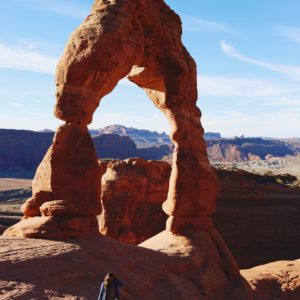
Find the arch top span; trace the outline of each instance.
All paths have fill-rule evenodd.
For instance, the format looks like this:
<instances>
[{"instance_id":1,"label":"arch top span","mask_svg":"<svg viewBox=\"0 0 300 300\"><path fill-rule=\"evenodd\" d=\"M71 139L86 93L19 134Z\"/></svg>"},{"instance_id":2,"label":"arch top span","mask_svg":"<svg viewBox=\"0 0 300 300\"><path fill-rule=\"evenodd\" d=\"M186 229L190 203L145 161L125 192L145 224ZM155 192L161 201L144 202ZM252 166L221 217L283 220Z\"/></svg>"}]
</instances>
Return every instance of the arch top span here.
<instances>
[{"instance_id":1,"label":"arch top span","mask_svg":"<svg viewBox=\"0 0 300 300\"><path fill-rule=\"evenodd\" d=\"M107 1L97 0L94 5L91 13L82 24L72 35L66 47L63 55L57 67L56 75L57 89L57 101L54 114L61 120L72 120L88 123L92 122L92 116L102 97L111 92L121 78L127 77L140 87L169 95L169 97L162 97L165 101L160 103L161 109L165 106L174 106L178 97L178 103L183 101L196 103L197 98L196 77L196 67L195 63L181 42L182 31L180 18L161 0L149 1L139 0L133 1L115 0Z\"/></svg>"}]
</instances>

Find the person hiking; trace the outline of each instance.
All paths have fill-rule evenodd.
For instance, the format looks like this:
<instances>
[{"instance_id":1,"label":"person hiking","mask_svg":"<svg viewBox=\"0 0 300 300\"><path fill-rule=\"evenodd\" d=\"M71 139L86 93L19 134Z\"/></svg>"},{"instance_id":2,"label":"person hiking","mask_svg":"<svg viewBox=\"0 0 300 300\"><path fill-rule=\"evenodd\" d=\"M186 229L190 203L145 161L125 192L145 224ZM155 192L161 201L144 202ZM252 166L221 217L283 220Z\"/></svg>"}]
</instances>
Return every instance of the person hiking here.
<instances>
[{"instance_id":1,"label":"person hiking","mask_svg":"<svg viewBox=\"0 0 300 300\"><path fill-rule=\"evenodd\" d=\"M104 278L104 280L101 285L100 292L98 298L98 300L120 300L118 288L122 286L122 282L118 279L116 277L113 272L108 272Z\"/></svg>"}]
</instances>

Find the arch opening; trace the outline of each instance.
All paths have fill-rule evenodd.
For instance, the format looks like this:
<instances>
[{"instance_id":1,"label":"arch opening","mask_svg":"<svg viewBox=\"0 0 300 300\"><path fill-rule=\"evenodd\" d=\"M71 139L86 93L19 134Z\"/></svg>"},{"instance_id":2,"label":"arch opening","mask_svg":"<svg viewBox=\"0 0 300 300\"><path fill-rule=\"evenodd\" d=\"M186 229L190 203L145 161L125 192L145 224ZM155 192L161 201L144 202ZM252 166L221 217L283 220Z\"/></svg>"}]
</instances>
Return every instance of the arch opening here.
<instances>
[{"instance_id":1,"label":"arch opening","mask_svg":"<svg viewBox=\"0 0 300 300\"><path fill-rule=\"evenodd\" d=\"M160 133L169 133L170 128L167 120L163 113L153 105L152 101L149 101L149 98L143 89L140 88L125 78L120 80L114 90L109 94L102 98L100 103L94 114L92 123L88 125L89 129L96 129L95 134L97 133L97 129L113 125L121 125L130 128L153 131ZM137 147L147 147L147 145L143 146L137 143Z\"/></svg>"}]
</instances>

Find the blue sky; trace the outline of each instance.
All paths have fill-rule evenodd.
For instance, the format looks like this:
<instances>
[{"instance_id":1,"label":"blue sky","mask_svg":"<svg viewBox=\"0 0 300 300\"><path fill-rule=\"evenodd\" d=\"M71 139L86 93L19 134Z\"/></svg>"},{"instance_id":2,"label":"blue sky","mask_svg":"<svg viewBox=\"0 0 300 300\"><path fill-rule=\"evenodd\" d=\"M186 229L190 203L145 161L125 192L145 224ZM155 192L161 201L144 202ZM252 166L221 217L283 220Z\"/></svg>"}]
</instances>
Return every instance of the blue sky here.
<instances>
[{"instance_id":1,"label":"blue sky","mask_svg":"<svg viewBox=\"0 0 300 300\"><path fill-rule=\"evenodd\" d=\"M184 43L196 61L198 68L199 106L203 114L202 121L205 131L219 131L224 136L244 135L249 136L300 137L300 0L253 0L249 1L227 0L165 0L181 16L183 23L183 37ZM10 0L1 2L0 17L0 128L10 128L39 130L46 128L54 129L61 123L53 115L55 85L54 80L54 69L70 34L82 21L88 13L93 2L92 0ZM117 123L134 127L169 132L169 126L163 114L157 110L142 90L123 79L111 94L103 98L90 127L97 128Z\"/></svg>"}]
</instances>

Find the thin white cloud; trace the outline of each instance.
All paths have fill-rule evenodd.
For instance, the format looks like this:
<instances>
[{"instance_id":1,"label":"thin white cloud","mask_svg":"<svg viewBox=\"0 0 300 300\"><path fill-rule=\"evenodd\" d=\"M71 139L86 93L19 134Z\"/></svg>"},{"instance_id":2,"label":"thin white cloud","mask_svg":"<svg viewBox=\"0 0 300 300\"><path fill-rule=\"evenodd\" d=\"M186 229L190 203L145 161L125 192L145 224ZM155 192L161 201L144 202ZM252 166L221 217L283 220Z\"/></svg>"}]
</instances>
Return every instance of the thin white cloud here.
<instances>
[{"instance_id":1,"label":"thin white cloud","mask_svg":"<svg viewBox=\"0 0 300 300\"><path fill-rule=\"evenodd\" d=\"M204 113L202 119L203 125L206 131L217 131L221 132L223 136L230 137L243 135L250 136L267 136L276 138L289 137L295 137L299 136L300 116L298 111L290 110L281 110L277 111L263 112L254 114L250 113L243 113L239 111L225 111L218 114Z\"/></svg>"},{"instance_id":2,"label":"thin white cloud","mask_svg":"<svg viewBox=\"0 0 300 300\"><path fill-rule=\"evenodd\" d=\"M249 102L258 102L262 105L273 106L300 106L300 101L299 97L300 93L300 86L296 83L284 83L263 78L240 78L216 76L198 76L198 86L200 97L204 96L225 97L235 98Z\"/></svg>"},{"instance_id":3,"label":"thin white cloud","mask_svg":"<svg viewBox=\"0 0 300 300\"><path fill-rule=\"evenodd\" d=\"M33 4L34 6L42 9L48 11L67 16L72 18L81 19L82 19L88 15L90 8L88 5L84 5L83 2L85 1L63 0L22 0L25 2Z\"/></svg>"},{"instance_id":4,"label":"thin white cloud","mask_svg":"<svg viewBox=\"0 0 300 300\"><path fill-rule=\"evenodd\" d=\"M283 64L279 64L267 62L255 59L245 56L240 53L230 44L222 40L221 44L221 48L224 53L229 56L245 62L253 64L264 68L281 74L292 80L299 81L300 81L300 67L296 66L287 65Z\"/></svg>"},{"instance_id":5,"label":"thin white cloud","mask_svg":"<svg viewBox=\"0 0 300 300\"><path fill-rule=\"evenodd\" d=\"M184 16L182 17L183 25L183 29L184 31L197 32L211 32L228 33L232 33L233 29L228 25L224 23L194 17L190 16Z\"/></svg>"},{"instance_id":6,"label":"thin white cloud","mask_svg":"<svg viewBox=\"0 0 300 300\"><path fill-rule=\"evenodd\" d=\"M20 41L22 46L25 48L32 50L36 50L36 49L40 48L41 45L38 42L25 39L21 39L21 41Z\"/></svg>"},{"instance_id":7,"label":"thin white cloud","mask_svg":"<svg viewBox=\"0 0 300 300\"><path fill-rule=\"evenodd\" d=\"M37 97L41 97L52 96L53 92L52 86L47 89L41 89L40 90L38 86L27 87L25 86L20 88L19 84L17 89L13 89L9 87L6 89L2 87L1 86L0 93L0 101L2 97L4 99L8 97L24 97L28 98L28 97L32 98Z\"/></svg>"},{"instance_id":8,"label":"thin white cloud","mask_svg":"<svg viewBox=\"0 0 300 300\"><path fill-rule=\"evenodd\" d=\"M53 114L33 115L28 113L22 112L23 113L18 115L14 114L0 114L0 128L12 128L16 129L37 130L41 130L47 128L56 129L62 122L51 115Z\"/></svg>"},{"instance_id":9,"label":"thin white cloud","mask_svg":"<svg viewBox=\"0 0 300 300\"><path fill-rule=\"evenodd\" d=\"M41 51L44 53L52 53L50 54L57 53L61 53L63 49L61 48L63 48L61 44L50 43L43 40L38 40L25 38L21 38L19 42L19 47L23 49L34 51Z\"/></svg>"},{"instance_id":10,"label":"thin white cloud","mask_svg":"<svg viewBox=\"0 0 300 300\"><path fill-rule=\"evenodd\" d=\"M18 109L22 109L23 107L22 103L18 102L12 102L11 105L12 106Z\"/></svg>"},{"instance_id":11,"label":"thin white cloud","mask_svg":"<svg viewBox=\"0 0 300 300\"><path fill-rule=\"evenodd\" d=\"M58 58L42 54L36 51L27 48L19 47L21 46L13 47L9 46L4 43L0 43L0 68L20 70L29 71L48 74L54 74L55 68L57 64Z\"/></svg>"},{"instance_id":12,"label":"thin white cloud","mask_svg":"<svg viewBox=\"0 0 300 300\"><path fill-rule=\"evenodd\" d=\"M270 101L266 101L262 104L265 106L275 107L276 106L284 106L288 107L288 106L293 108L294 109L300 107L300 99L298 95L294 97L296 98L279 98L273 99Z\"/></svg>"},{"instance_id":13,"label":"thin white cloud","mask_svg":"<svg viewBox=\"0 0 300 300\"><path fill-rule=\"evenodd\" d=\"M279 26L277 29L277 30L280 35L285 37L297 43L300 43L300 27L295 27L283 26Z\"/></svg>"}]
</instances>

